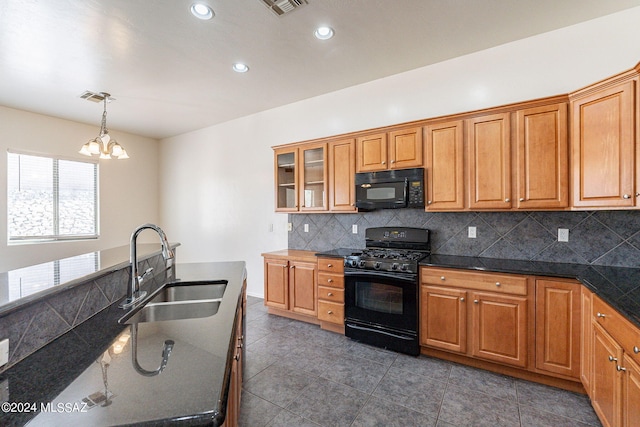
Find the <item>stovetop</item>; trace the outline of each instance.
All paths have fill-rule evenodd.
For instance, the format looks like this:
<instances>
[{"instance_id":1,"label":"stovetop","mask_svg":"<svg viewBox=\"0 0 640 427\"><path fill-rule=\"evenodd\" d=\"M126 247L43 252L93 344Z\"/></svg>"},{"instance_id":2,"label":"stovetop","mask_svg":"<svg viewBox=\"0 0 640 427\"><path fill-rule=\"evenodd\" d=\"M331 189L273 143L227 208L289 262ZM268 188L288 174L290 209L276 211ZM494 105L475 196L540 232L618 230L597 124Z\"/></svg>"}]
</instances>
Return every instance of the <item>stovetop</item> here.
<instances>
[{"instance_id":1,"label":"stovetop","mask_svg":"<svg viewBox=\"0 0 640 427\"><path fill-rule=\"evenodd\" d=\"M374 248L370 248L362 250L356 250L349 254L344 256L344 266L348 269L372 270L393 272L395 271L405 273L413 273L417 274L419 261L429 255L429 251L400 250L396 249Z\"/></svg>"}]
</instances>

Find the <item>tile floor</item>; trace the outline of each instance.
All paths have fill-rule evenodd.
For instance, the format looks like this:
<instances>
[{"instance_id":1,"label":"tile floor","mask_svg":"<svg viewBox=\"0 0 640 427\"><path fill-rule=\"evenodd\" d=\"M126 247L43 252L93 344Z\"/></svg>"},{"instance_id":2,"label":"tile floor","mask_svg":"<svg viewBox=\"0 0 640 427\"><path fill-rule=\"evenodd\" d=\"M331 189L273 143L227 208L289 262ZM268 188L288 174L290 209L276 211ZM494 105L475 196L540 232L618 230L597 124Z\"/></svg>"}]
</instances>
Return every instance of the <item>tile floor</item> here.
<instances>
[{"instance_id":1,"label":"tile floor","mask_svg":"<svg viewBox=\"0 0 640 427\"><path fill-rule=\"evenodd\" d=\"M468 426L550 426L601 426L586 396L577 394L452 363L422 356L417 358L395 353L358 343L338 334L321 330L318 326L267 314L260 298L249 297L247 313L246 361L240 419L242 427L390 426L435 426L439 427Z\"/></svg>"}]
</instances>

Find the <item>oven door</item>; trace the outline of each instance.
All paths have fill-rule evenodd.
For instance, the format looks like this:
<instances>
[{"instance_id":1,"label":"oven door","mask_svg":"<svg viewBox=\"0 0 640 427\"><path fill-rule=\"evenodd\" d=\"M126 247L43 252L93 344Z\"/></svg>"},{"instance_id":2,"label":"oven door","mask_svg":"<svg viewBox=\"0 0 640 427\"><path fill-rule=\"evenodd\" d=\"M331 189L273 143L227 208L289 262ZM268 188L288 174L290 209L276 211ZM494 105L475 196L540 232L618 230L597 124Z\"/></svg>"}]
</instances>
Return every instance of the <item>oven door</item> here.
<instances>
[{"instance_id":1,"label":"oven door","mask_svg":"<svg viewBox=\"0 0 640 427\"><path fill-rule=\"evenodd\" d=\"M367 324L400 332L406 331L413 334L417 333L417 279L415 275L403 275L399 273L392 273L372 271L349 271L345 268L345 322L353 321L363 324Z\"/></svg>"}]
</instances>

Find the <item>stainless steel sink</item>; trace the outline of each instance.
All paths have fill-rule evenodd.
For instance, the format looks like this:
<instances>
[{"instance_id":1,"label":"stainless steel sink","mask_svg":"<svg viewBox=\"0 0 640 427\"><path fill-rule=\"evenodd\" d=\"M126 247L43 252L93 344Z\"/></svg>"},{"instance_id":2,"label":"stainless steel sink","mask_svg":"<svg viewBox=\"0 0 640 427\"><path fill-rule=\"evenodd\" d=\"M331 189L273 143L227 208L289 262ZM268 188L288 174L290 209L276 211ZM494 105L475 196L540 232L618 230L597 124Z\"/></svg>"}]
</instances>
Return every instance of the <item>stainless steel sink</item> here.
<instances>
[{"instance_id":1,"label":"stainless steel sink","mask_svg":"<svg viewBox=\"0 0 640 427\"><path fill-rule=\"evenodd\" d=\"M163 321L200 318L212 316L216 314L229 281L223 280L175 282L166 284L152 294L139 306L118 320L120 324L133 324L147 322Z\"/></svg>"},{"instance_id":2,"label":"stainless steel sink","mask_svg":"<svg viewBox=\"0 0 640 427\"><path fill-rule=\"evenodd\" d=\"M216 300L203 300L162 303L149 303L136 312L130 317L121 319L120 323L133 324L146 322L150 322L174 320L200 318L212 316L216 314L220 305L221 299Z\"/></svg>"},{"instance_id":3,"label":"stainless steel sink","mask_svg":"<svg viewBox=\"0 0 640 427\"><path fill-rule=\"evenodd\" d=\"M202 281L169 283L161 288L158 293L154 293L149 303L201 300L218 299L223 297L228 282L225 280L218 280L214 281Z\"/></svg>"}]
</instances>

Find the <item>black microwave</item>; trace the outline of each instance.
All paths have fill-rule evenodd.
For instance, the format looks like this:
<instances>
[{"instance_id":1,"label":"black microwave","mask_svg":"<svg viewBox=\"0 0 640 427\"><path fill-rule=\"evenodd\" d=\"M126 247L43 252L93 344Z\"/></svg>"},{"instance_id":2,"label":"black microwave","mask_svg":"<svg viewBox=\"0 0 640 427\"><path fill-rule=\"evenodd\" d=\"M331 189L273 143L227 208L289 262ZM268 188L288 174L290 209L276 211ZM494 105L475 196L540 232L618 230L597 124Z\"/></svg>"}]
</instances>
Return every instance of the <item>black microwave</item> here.
<instances>
[{"instance_id":1,"label":"black microwave","mask_svg":"<svg viewBox=\"0 0 640 427\"><path fill-rule=\"evenodd\" d=\"M361 210L389 209L398 208L424 208L424 168L405 169L360 173L355 174L356 200L356 207Z\"/></svg>"}]
</instances>

